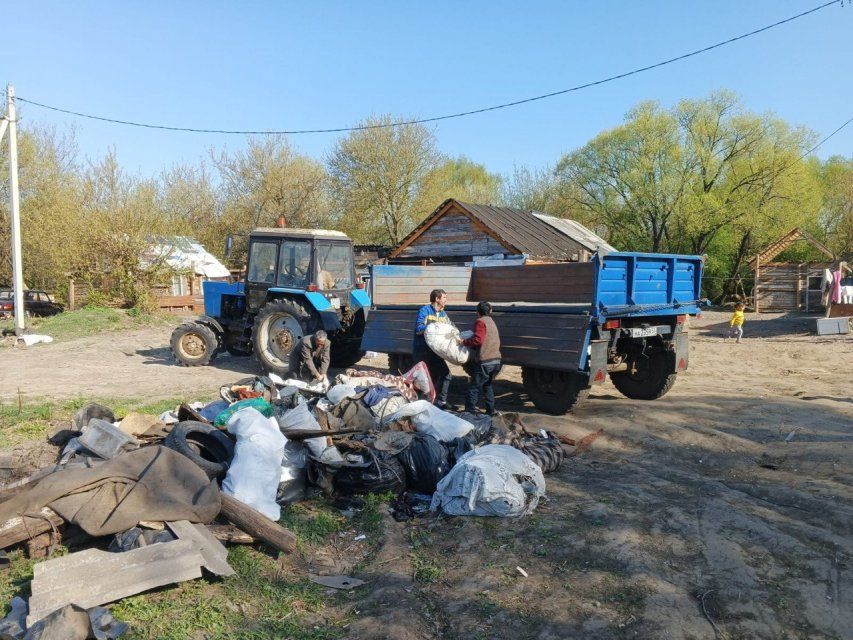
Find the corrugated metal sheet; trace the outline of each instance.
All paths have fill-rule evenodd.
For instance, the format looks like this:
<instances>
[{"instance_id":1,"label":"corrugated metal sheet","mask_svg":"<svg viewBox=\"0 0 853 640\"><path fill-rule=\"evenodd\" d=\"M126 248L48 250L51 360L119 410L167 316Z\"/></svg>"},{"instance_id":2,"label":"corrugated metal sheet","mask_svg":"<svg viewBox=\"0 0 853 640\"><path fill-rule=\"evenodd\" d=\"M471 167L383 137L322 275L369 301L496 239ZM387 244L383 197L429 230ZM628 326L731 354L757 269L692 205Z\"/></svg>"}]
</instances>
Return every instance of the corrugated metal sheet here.
<instances>
[{"instance_id":1,"label":"corrugated metal sheet","mask_svg":"<svg viewBox=\"0 0 853 640\"><path fill-rule=\"evenodd\" d=\"M549 224L537 218L529 211L509 208L458 202L459 205L502 240L516 248L519 253L525 253L537 258L551 258L561 260L573 260L578 258L580 251L585 248L581 243Z\"/></svg>"},{"instance_id":2,"label":"corrugated metal sheet","mask_svg":"<svg viewBox=\"0 0 853 640\"><path fill-rule=\"evenodd\" d=\"M591 252L602 250L608 252L615 252L618 250L605 240L581 224L572 220L560 218L537 212L533 212L533 215L548 224L577 241Z\"/></svg>"}]
</instances>

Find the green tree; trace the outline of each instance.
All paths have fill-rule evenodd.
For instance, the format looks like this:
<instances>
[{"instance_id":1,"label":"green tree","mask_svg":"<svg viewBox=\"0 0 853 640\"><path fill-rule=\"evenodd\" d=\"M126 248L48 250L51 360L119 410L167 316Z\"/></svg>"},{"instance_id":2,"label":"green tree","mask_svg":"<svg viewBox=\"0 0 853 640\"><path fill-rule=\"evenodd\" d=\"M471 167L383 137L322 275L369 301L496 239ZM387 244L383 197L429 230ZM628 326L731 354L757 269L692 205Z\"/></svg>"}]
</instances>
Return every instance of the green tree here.
<instances>
[{"instance_id":1,"label":"green tree","mask_svg":"<svg viewBox=\"0 0 853 640\"><path fill-rule=\"evenodd\" d=\"M853 158L846 158L839 156L833 156L823 163L816 162L815 172L821 186L822 196L819 222L827 245L838 255L844 257L853 252Z\"/></svg>"},{"instance_id":2,"label":"green tree","mask_svg":"<svg viewBox=\"0 0 853 640\"><path fill-rule=\"evenodd\" d=\"M221 213L212 220L214 227L207 236L214 247L222 246L228 233L245 234L254 227L276 227L281 217L288 227L315 228L327 226L332 219L327 186L327 174L322 164L295 151L284 136L274 136L260 139L250 139L246 150L233 153L211 153L218 172L220 184L218 197L221 204ZM245 259L245 243L237 243L230 261L241 265Z\"/></svg>"},{"instance_id":3,"label":"green tree","mask_svg":"<svg viewBox=\"0 0 853 640\"><path fill-rule=\"evenodd\" d=\"M417 220L427 214L418 210L418 200L424 181L440 160L433 133L423 125L402 125L357 130L340 139L328 159L328 165L337 226L359 242L395 244L413 228ZM360 126L372 127L403 122L388 115L366 119Z\"/></svg>"},{"instance_id":4,"label":"green tree","mask_svg":"<svg viewBox=\"0 0 853 640\"><path fill-rule=\"evenodd\" d=\"M425 175L421 184L414 208L416 212L414 222L418 222L436 208L440 203L449 198L453 198L465 202L488 204L498 204L501 196L501 179L499 175L488 172L486 166L474 162L464 156L453 159L447 159Z\"/></svg>"}]
</instances>

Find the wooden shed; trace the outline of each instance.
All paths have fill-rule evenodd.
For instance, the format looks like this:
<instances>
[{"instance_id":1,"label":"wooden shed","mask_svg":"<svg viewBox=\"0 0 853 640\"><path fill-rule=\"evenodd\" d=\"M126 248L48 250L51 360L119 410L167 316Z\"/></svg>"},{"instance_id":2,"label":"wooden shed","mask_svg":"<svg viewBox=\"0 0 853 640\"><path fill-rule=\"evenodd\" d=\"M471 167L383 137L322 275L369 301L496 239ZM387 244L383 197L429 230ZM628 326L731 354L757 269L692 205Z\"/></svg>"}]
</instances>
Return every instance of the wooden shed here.
<instances>
[{"instance_id":1,"label":"wooden shed","mask_svg":"<svg viewBox=\"0 0 853 640\"><path fill-rule=\"evenodd\" d=\"M407 236L388 252L388 263L393 264L414 264L431 263L460 265L478 258L497 255L514 256L525 254L537 262L587 261L596 250L617 251L603 239L579 223L533 211L479 204L464 203L453 199L447 199Z\"/></svg>"},{"instance_id":2,"label":"wooden shed","mask_svg":"<svg viewBox=\"0 0 853 640\"><path fill-rule=\"evenodd\" d=\"M821 299L823 271L828 268L837 268L836 256L828 248L802 229L795 228L766 247L750 260L749 265L755 275L753 294L755 311L786 311L803 310L808 312L822 309ZM814 247L827 257L826 261L798 263L773 261L776 257L795 243L805 241Z\"/></svg>"}]
</instances>

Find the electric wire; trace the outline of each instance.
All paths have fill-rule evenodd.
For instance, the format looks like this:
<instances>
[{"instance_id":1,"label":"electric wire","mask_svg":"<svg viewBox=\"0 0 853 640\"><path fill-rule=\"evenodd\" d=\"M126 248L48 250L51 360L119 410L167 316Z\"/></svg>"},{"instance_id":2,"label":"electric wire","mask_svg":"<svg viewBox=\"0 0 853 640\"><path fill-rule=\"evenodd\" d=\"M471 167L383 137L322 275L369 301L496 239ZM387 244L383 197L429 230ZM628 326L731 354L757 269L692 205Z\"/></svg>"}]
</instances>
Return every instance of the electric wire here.
<instances>
[{"instance_id":1,"label":"electric wire","mask_svg":"<svg viewBox=\"0 0 853 640\"><path fill-rule=\"evenodd\" d=\"M237 130L182 127L154 124L104 117L54 106L17 96L16 100L42 108L79 117L121 125L180 132L245 135L288 135L334 133L341 133L373 129L379 129L435 122L465 117L517 106L562 95L611 82L681 61L756 35L774 28L794 21L844 1L842 0L831 0L814 8L754 30L696 50L652 64L594 81L539 95L491 106L443 115L385 123L367 124L348 127L284 130Z\"/></svg>"}]
</instances>

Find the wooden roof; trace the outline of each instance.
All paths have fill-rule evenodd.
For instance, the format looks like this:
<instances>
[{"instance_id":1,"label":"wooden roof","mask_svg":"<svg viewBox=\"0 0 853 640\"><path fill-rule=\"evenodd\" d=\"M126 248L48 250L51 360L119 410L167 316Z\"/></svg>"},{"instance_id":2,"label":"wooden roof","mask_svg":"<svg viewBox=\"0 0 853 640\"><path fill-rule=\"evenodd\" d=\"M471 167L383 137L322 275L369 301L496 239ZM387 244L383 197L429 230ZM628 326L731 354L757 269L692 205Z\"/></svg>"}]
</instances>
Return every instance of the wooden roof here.
<instances>
[{"instance_id":1,"label":"wooden roof","mask_svg":"<svg viewBox=\"0 0 853 640\"><path fill-rule=\"evenodd\" d=\"M828 248L802 229L798 227L793 229L767 246L749 261L750 268L754 269L756 264L756 260L760 260L761 265L765 264L773 260L777 256L798 241L803 240L809 243L827 256L833 261L836 257Z\"/></svg>"},{"instance_id":2,"label":"wooden roof","mask_svg":"<svg viewBox=\"0 0 853 640\"><path fill-rule=\"evenodd\" d=\"M552 224L544 219L550 217L531 211L511 208L460 202L454 199L447 199L409 234L388 252L388 258L394 258L421 236L446 213L451 210L460 212L476 223L508 250L534 257L570 260L578 254L579 249L594 251L599 247L589 246L591 237L599 238L583 226L584 233L568 233L569 227L563 227ZM608 245L600 248L610 250L614 250Z\"/></svg>"}]
</instances>

